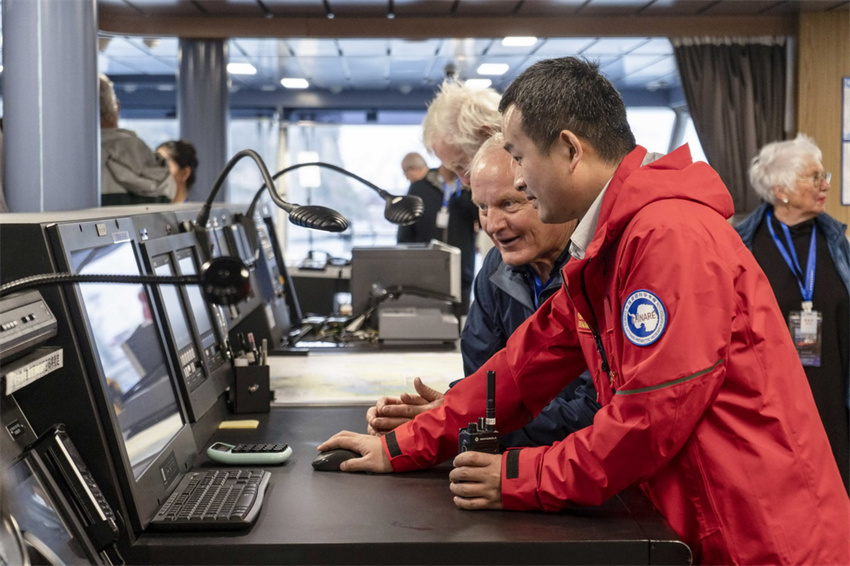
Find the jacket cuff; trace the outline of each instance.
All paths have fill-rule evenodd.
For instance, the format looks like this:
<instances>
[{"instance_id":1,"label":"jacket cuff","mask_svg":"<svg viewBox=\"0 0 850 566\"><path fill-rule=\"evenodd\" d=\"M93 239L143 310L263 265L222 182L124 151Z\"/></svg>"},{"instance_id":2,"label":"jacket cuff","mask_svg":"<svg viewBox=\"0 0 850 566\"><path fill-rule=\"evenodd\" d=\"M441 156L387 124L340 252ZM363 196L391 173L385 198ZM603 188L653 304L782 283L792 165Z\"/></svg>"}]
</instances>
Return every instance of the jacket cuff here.
<instances>
[{"instance_id":1,"label":"jacket cuff","mask_svg":"<svg viewBox=\"0 0 850 566\"><path fill-rule=\"evenodd\" d=\"M532 510L541 508L537 494L537 470L542 459L543 451L538 448L525 448L521 449L511 449L505 452L502 462L501 485L502 505L505 510Z\"/></svg>"},{"instance_id":2,"label":"jacket cuff","mask_svg":"<svg viewBox=\"0 0 850 566\"><path fill-rule=\"evenodd\" d=\"M384 452L395 472L403 472L421 469L424 466L418 465L411 457L404 455L403 444L412 440L410 434L405 435L402 430L396 429L385 435L381 438ZM399 427L403 430L407 427Z\"/></svg>"}]
</instances>

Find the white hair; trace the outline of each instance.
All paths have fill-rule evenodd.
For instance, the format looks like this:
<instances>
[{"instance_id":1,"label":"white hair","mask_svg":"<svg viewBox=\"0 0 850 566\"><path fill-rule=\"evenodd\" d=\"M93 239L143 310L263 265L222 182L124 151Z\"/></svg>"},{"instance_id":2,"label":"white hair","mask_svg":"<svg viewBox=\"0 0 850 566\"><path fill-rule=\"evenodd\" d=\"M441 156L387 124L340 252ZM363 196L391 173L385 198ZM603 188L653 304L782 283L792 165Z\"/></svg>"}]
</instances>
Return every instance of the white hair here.
<instances>
[{"instance_id":1,"label":"white hair","mask_svg":"<svg viewBox=\"0 0 850 566\"><path fill-rule=\"evenodd\" d=\"M773 187L783 187L792 192L795 188L797 177L804 169L808 158L812 158L819 162L822 162L822 152L811 138L800 132L794 139L769 143L762 148L757 156L752 159L749 171L749 179L756 192L762 199L771 204L775 204L776 197L773 192Z\"/></svg>"},{"instance_id":2,"label":"white hair","mask_svg":"<svg viewBox=\"0 0 850 566\"><path fill-rule=\"evenodd\" d=\"M102 121L117 122L118 118L118 104L114 89L113 83L106 75L101 73L99 76L99 94L100 116Z\"/></svg>"},{"instance_id":3,"label":"white hair","mask_svg":"<svg viewBox=\"0 0 850 566\"><path fill-rule=\"evenodd\" d=\"M451 80L443 83L439 92L429 105L423 124L422 136L425 147L432 153L436 140L440 139L447 144L457 148L470 157L476 153L482 142L494 132L501 130L501 116L498 110L500 94L491 88L483 89L471 88L460 82Z\"/></svg>"}]
</instances>

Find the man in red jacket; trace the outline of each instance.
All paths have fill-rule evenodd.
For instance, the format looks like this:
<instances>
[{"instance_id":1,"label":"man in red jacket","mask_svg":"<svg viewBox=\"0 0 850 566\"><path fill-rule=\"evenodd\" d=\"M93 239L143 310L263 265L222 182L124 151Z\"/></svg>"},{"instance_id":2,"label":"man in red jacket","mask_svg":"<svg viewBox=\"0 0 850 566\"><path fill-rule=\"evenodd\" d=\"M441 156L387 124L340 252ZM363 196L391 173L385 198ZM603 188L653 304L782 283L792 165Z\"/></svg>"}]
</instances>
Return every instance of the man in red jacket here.
<instances>
[{"instance_id":1,"label":"man in red jacket","mask_svg":"<svg viewBox=\"0 0 850 566\"><path fill-rule=\"evenodd\" d=\"M363 455L346 463L345 471L406 471L436 464L456 454L458 430L484 413L486 372L496 371L497 426L503 433L520 427L585 367L590 368L602 407L590 426L553 445L510 450L500 455L466 452L456 456L450 478L456 505L465 509L562 509L572 504L599 504L632 484L638 483L702 564L850 564L850 506L804 374L767 279L726 219L734 213L730 195L716 173L706 163L693 163L686 146L656 160L634 142L621 97L594 65L573 57L538 62L513 81L501 100L506 148L521 167L528 193L544 222L580 221L570 241L573 258L564 268L565 286L513 334L506 347L445 395L443 406L426 412L381 439L342 431L318 448L347 447Z\"/></svg>"}]
</instances>

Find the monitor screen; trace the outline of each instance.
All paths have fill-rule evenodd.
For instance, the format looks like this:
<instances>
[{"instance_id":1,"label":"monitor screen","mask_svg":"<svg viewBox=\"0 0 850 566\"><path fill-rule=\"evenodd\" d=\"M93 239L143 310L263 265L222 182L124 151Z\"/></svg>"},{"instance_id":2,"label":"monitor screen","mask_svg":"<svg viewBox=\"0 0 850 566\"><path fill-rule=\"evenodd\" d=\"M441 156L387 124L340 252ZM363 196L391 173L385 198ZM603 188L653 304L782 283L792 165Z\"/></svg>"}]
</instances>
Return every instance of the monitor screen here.
<instances>
[{"instance_id":1,"label":"monitor screen","mask_svg":"<svg viewBox=\"0 0 850 566\"><path fill-rule=\"evenodd\" d=\"M195 285L186 286L186 290L198 330L201 335L211 332L213 328L208 308L208 304L203 297L199 287ZM182 253L178 253L178 264L181 275L195 275L197 272L195 261L191 253L186 254Z\"/></svg>"},{"instance_id":2,"label":"monitor screen","mask_svg":"<svg viewBox=\"0 0 850 566\"><path fill-rule=\"evenodd\" d=\"M160 293L162 297L165 314L169 322L176 347L179 351L191 344L193 339L178 291L176 287L172 285L162 285L160 288ZM175 275L167 256L161 257L154 268L155 274L160 276L169 277Z\"/></svg>"},{"instance_id":3,"label":"monitor screen","mask_svg":"<svg viewBox=\"0 0 850 566\"><path fill-rule=\"evenodd\" d=\"M153 318L147 292L143 286L132 284L87 283L79 285L84 309L88 318L96 352L106 380L106 388L120 427L127 455L135 477L139 477L182 428L184 423L164 355L160 334ZM126 241L100 247L73 251L71 255L72 268L77 274L116 274L139 275L140 272L132 242Z\"/></svg>"},{"instance_id":4,"label":"monitor screen","mask_svg":"<svg viewBox=\"0 0 850 566\"><path fill-rule=\"evenodd\" d=\"M433 240L428 244L401 244L393 246L355 247L352 251L351 282L352 305L355 316L363 313L375 303L375 299L382 289L399 288L411 288L460 300L460 251L456 248ZM396 306L432 306L441 301L409 293L388 304Z\"/></svg>"}]
</instances>

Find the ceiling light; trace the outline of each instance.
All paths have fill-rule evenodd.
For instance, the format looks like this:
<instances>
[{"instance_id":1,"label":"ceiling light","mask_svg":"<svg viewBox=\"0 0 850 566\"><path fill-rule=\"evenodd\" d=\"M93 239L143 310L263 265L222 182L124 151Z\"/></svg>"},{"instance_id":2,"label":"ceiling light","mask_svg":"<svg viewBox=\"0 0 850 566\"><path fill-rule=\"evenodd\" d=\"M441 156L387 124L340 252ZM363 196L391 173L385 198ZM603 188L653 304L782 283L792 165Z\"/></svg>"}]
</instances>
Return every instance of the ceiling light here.
<instances>
[{"instance_id":1,"label":"ceiling light","mask_svg":"<svg viewBox=\"0 0 850 566\"><path fill-rule=\"evenodd\" d=\"M504 38L501 43L502 46L509 47L527 47L532 46L537 43L537 38L532 36L510 36Z\"/></svg>"},{"instance_id":2,"label":"ceiling light","mask_svg":"<svg viewBox=\"0 0 850 566\"><path fill-rule=\"evenodd\" d=\"M491 86L493 82L489 79L483 78L475 78L473 79L469 79L464 82L465 86L473 90L482 90L487 88Z\"/></svg>"},{"instance_id":3,"label":"ceiling light","mask_svg":"<svg viewBox=\"0 0 850 566\"><path fill-rule=\"evenodd\" d=\"M227 72L231 74L240 75L254 75L257 73L257 69L253 65L249 63L227 63Z\"/></svg>"},{"instance_id":4,"label":"ceiling light","mask_svg":"<svg viewBox=\"0 0 850 566\"><path fill-rule=\"evenodd\" d=\"M283 87L291 89L305 89L309 87L309 83L306 79L300 78L283 78L280 82Z\"/></svg>"},{"instance_id":5,"label":"ceiling light","mask_svg":"<svg viewBox=\"0 0 850 566\"><path fill-rule=\"evenodd\" d=\"M476 71L478 75L496 76L500 76L505 74L510 68L508 64L498 63L484 63L479 66Z\"/></svg>"}]
</instances>

